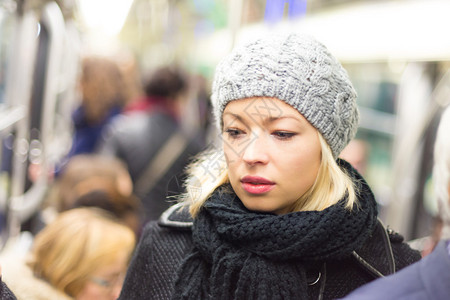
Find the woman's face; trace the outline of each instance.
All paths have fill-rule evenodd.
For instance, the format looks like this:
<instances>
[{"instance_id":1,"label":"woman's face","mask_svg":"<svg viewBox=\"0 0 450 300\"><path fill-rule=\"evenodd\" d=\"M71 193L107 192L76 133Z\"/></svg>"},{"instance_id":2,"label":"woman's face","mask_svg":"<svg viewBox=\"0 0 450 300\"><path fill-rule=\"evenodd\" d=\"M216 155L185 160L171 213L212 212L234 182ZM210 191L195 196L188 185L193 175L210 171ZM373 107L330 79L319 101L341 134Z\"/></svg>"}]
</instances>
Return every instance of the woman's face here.
<instances>
[{"instance_id":1,"label":"woman's face","mask_svg":"<svg viewBox=\"0 0 450 300\"><path fill-rule=\"evenodd\" d=\"M223 114L223 145L228 167L230 182L234 190L247 209L254 211L271 212L279 215L291 212L295 203L314 183L319 169L321 158L321 148L317 131L297 110L279 99L258 97L232 101L226 107Z\"/></svg>"},{"instance_id":2,"label":"woman's face","mask_svg":"<svg viewBox=\"0 0 450 300\"><path fill-rule=\"evenodd\" d=\"M91 277L87 282L81 292L74 298L77 300L114 300L118 298L122 288L124 277L127 268L127 264L129 253L124 252L119 255L115 262L110 265L99 268Z\"/></svg>"}]
</instances>

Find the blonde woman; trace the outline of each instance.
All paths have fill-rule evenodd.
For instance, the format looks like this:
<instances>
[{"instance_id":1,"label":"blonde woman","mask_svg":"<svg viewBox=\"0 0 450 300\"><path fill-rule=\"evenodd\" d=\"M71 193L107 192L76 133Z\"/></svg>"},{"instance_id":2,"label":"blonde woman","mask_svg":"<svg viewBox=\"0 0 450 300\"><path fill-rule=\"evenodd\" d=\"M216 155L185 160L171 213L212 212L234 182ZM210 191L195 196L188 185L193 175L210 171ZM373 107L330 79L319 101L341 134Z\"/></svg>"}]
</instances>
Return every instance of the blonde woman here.
<instances>
[{"instance_id":1,"label":"blonde woman","mask_svg":"<svg viewBox=\"0 0 450 300\"><path fill-rule=\"evenodd\" d=\"M131 263L120 299L332 299L342 297L366 282L394 272L420 259L420 254L406 246L399 234L388 234L377 218L376 202L370 188L358 172L346 162L337 158L341 151L355 135L359 117L356 102L356 94L345 70L321 43L308 36L290 35L286 37L270 37L254 41L236 49L218 65L213 84L212 105L222 140L222 149L203 154L191 167L191 177L187 183L188 193L183 202L165 213L157 224L151 222L146 228L140 245Z\"/></svg>"},{"instance_id":2,"label":"blonde woman","mask_svg":"<svg viewBox=\"0 0 450 300\"><path fill-rule=\"evenodd\" d=\"M18 298L34 300L43 299L110 300L117 299L121 289L128 262L135 245L135 236L131 229L120 223L100 209L88 208L77 208L62 213L51 223L44 228L35 238L30 255L25 264L11 256L2 258L3 280Z\"/></svg>"}]
</instances>

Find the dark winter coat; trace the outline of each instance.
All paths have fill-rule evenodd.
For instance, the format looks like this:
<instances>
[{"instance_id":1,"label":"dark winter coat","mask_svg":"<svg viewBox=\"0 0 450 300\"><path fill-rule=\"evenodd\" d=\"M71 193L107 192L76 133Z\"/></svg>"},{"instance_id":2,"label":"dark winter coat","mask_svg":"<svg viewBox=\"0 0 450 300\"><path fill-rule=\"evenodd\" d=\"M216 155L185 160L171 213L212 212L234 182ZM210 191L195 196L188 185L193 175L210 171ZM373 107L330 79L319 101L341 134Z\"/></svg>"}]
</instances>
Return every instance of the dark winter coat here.
<instances>
[{"instance_id":1,"label":"dark winter coat","mask_svg":"<svg viewBox=\"0 0 450 300\"><path fill-rule=\"evenodd\" d=\"M191 230L192 221L185 209L174 206L163 215L159 222L151 222L146 226L139 244L130 265L120 298L121 300L130 299L170 299L173 283L176 277L176 273L181 261L192 247ZM343 297L360 286L377 278L391 274L420 259L420 253L412 249L403 241L403 237L391 231L387 231L379 221L371 236L362 247L351 256L344 260L313 263L308 266L307 277L309 285L308 295L310 299L333 299Z\"/></svg>"}]
</instances>

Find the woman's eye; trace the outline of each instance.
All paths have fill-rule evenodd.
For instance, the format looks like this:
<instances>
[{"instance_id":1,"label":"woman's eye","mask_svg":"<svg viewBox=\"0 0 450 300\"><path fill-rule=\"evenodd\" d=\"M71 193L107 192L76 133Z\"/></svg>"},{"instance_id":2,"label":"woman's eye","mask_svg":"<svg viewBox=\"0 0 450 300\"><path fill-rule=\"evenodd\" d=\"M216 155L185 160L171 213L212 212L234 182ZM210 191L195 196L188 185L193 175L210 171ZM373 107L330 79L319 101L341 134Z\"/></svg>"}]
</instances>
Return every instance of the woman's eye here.
<instances>
[{"instance_id":1,"label":"woman's eye","mask_svg":"<svg viewBox=\"0 0 450 300\"><path fill-rule=\"evenodd\" d=\"M236 138L243 134L243 132L241 130L237 129L229 128L231 129L226 129L225 131L228 135L229 137Z\"/></svg>"},{"instance_id":2,"label":"woman's eye","mask_svg":"<svg viewBox=\"0 0 450 300\"><path fill-rule=\"evenodd\" d=\"M279 139L286 140L291 138L297 134L290 132L279 131L275 131L277 132L272 133L275 137Z\"/></svg>"}]
</instances>

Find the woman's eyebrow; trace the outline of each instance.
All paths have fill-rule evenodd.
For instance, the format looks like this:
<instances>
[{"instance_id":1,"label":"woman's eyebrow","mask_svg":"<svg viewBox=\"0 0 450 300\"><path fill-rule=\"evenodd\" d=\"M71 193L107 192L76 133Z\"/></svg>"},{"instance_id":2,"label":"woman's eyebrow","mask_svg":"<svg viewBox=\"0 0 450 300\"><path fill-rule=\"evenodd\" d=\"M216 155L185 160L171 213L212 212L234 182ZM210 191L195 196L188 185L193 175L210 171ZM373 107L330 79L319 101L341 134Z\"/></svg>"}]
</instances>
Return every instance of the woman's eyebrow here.
<instances>
[{"instance_id":1,"label":"woman's eyebrow","mask_svg":"<svg viewBox=\"0 0 450 300\"><path fill-rule=\"evenodd\" d=\"M241 116L238 114L233 113L229 112L224 112L223 115L222 119L223 118L227 115L228 115L242 122L243 122L243 120L242 116Z\"/></svg>"},{"instance_id":2,"label":"woman's eyebrow","mask_svg":"<svg viewBox=\"0 0 450 300\"><path fill-rule=\"evenodd\" d=\"M288 115L284 115L275 117L269 117L264 120L264 123L272 123L280 120L287 119L291 119L296 121L300 123L303 123L301 119L294 115L286 114Z\"/></svg>"},{"instance_id":3,"label":"woman's eyebrow","mask_svg":"<svg viewBox=\"0 0 450 300\"><path fill-rule=\"evenodd\" d=\"M273 117L275 116L269 116L262 114L251 114L253 115L249 115L251 119L255 119L257 118L264 119L261 121L265 124L269 124L283 119L292 119L300 123L303 123L301 119L297 118L299 117L291 114L288 114L284 115ZM229 112L225 112L224 111L223 116L224 118L227 114L228 115L234 118L243 123L245 123L245 118L243 118L240 114Z\"/></svg>"}]
</instances>

